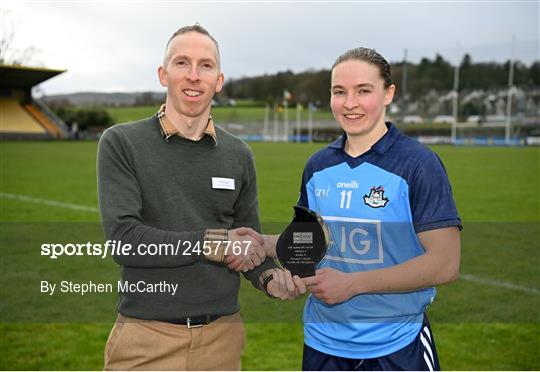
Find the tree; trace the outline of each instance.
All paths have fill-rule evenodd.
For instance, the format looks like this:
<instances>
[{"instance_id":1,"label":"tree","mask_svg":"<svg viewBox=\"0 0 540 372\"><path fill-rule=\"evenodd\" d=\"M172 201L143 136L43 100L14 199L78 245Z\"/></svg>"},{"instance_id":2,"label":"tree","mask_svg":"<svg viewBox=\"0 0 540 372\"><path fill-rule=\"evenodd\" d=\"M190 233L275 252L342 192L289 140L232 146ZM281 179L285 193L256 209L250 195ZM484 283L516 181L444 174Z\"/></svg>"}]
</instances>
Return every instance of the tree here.
<instances>
[{"instance_id":1,"label":"tree","mask_svg":"<svg viewBox=\"0 0 540 372\"><path fill-rule=\"evenodd\" d=\"M0 61L1 64L8 64L8 57L12 47L14 36L13 28L9 18L9 14L7 10L0 9Z\"/></svg>"},{"instance_id":2,"label":"tree","mask_svg":"<svg viewBox=\"0 0 540 372\"><path fill-rule=\"evenodd\" d=\"M470 68L472 64L472 60L471 56L467 53L468 54L465 54L462 60L460 67L461 69L465 69Z\"/></svg>"},{"instance_id":3,"label":"tree","mask_svg":"<svg viewBox=\"0 0 540 372\"><path fill-rule=\"evenodd\" d=\"M529 70L529 76L530 76L529 80L531 85L536 86L540 86L540 61L535 61L531 66Z\"/></svg>"},{"instance_id":4,"label":"tree","mask_svg":"<svg viewBox=\"0 0 540 372\"><path fill-rule=\"evenodd\" d=\"M27 65L32 63L37 64L36 57L39 51L36 47L30 46L23 49L18 49L13 46L15 38L15 34L13 30L14 29L10 11L5 9L0 9L0 64L13 65Z\"/></svg>"},{"instance_id":5,"label":"tree","mask_svg":"<svg viewBox=\"0 0 540 372\"><path fill-rule=\"evenodd\" d=\"M66 107L56 106L52 106L53 111L65 122L70 126L74 123L78 123L80 129L84 130L90 127L106 127L113 124L113 120L106 110L100 109L89 109Z\"/></svg>"}]
</instances>

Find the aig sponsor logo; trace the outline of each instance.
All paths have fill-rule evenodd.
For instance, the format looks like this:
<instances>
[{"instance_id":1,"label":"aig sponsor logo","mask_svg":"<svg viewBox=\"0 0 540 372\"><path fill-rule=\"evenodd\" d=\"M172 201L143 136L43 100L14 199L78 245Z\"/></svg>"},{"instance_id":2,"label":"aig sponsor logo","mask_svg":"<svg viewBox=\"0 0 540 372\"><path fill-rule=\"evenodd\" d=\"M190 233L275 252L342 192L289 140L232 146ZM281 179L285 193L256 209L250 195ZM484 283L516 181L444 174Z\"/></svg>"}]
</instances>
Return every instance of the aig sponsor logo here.
<instances>
[{"instance_id":1,"label":"aig sponsor logo","mask_svg":"<svg viewBox=\"0 0 540 372\"><path fill-rule=\"evenodd\" d=\"M336 186L337 188L354 189L358 189L359 187L359 183L355 180L353 180L349 182L338 182Z\"/></svg>"},{"instance_id":2,"label":"aig sponsor logo","mask_svg":"<svg viewBox=\"0 0 540 372\"><path fill-rule=\"evenodd\" d=\"M378 264L384 262L384 254L381 233L381 221L341 217L327 216L323 216L324 221L326 222L330 229L332 237L326 259L350 263L365 264Z\"/></svg>"}]
</instances>

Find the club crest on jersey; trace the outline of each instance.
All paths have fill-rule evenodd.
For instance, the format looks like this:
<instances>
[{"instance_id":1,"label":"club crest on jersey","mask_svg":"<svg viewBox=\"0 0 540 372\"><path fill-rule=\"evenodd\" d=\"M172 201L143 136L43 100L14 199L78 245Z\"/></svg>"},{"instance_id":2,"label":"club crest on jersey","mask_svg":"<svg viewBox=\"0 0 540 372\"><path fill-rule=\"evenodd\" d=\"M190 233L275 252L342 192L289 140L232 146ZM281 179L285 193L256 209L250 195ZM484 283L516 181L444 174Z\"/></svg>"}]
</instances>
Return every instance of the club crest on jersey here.
<instances>
[{"instance_id":1,"label":"club crest on jersey","mask_svg":"<svg viewBox=\"0 0 540 372\"><path fill-rule=\"evenodd\" d=\"M368 195L364 195L364 203L369 206L373 208L380 208L385 207L389 200L389 199L384 197L384 188L381 186L377 187L373 187L371 188L369 196Z\"/></svg>"}]
</instances>

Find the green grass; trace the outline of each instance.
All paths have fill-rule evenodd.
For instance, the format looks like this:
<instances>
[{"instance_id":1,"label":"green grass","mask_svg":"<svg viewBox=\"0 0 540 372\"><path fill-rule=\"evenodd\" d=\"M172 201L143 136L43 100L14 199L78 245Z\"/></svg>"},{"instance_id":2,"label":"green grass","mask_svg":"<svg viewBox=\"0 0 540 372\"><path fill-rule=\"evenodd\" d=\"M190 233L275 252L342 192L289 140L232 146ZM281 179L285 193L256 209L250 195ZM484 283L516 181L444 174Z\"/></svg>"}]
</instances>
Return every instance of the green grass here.
<instances>
[{"instance_id":1,"label":"green grass","mask_svg":"<svg viewBox=\"0 0 540 372\"><path fill-rule=\"evenodd\" d=\"M75 258L52 262L39 256L39 243L46 241L77 241L102 238L97 213L44 205L4 197L0 199L1 274L0 297L0 368L5 369L101 369L103 361L103 348L114 317L115 295L45 298L39 294L39 280L72 277L77 281L98 276L102 281L113 280L119 276L117 266L110 260ZM536 290L540 289L539 260L540 222L540 148L503 148L449 147L432 147L442 158L450 177L457 205L465 226L463 233L462 273ZM492 286L460 279L454 284L439 288L437 299L429 311L443 369L471 370L507 369L518 370L540 369L540 296L538 292ZM53 200L97 208L95 161L96 142L3 142L0 147L0 192ZM246 321L247 342L243 360L243 369L276 370L295 370L300 368L303 335L301 323L302 299L286 303L265 298L243 281L240 297L243 317ZM324 145L251 143L256 157L261 216L267 230L277 228L272 222L288 221L292 213L291 206L296 202L302 169L308 156Z\"/></svg>"},{"instance_id":2,"label":"green grass","mask_svg":"<svg viewBox=\"0 0 540 372\"><path fill-rule=\"evenodd\" d=\"M254 107L241 105L243 106L217 107L212 108L212 116L216 123L231 123L254 122L263 122L265 117L265 106ZM155 106L106 108L106 110L111 116L114 123L124 123L138 120L142 118L149 117L155 114L159 108L159 104ZM326 110L319 110L314 113L314 120L333 120L333 116L331 112ZM289 109L288 113L290 122L296 120L296 110L294 107ZM302 112L302 120L307 120L307 112L304 108ZM273 120L272 111L269 115L269 121ZM279 113L280 120L283 120L283 113Z\"/></svg>"}]
</instances>

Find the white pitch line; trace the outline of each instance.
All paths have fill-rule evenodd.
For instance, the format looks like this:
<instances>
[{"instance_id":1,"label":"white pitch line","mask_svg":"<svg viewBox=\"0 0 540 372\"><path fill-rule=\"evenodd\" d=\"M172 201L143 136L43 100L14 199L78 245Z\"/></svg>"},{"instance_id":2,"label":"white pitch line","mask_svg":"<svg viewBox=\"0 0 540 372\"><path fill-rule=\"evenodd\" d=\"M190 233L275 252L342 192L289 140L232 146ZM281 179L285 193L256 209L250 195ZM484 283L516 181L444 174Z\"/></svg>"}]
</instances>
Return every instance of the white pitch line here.
<instances>
[{"instance_id":1,"label":"white pitch line","mask_svg":"<svg viewBox=\"0 0 540 372\"><path fill-rule=\"evenodd\" d=\"M514 290L536 295L540 295L540 290L536 288L517 285L510 283L502 281L490 279L482 278L473 275L467 274L460 274L459 278L464 280L486 285L502 288Z\"/></svg>"},{"instance_id":2,"label":"white pitch line","mask_svg":"<svg viewBox=\"0 0 540 372\"><path fill-rule=\"evenodd\" d=\"M99 213L98 208L81 205L69 203L61 202L53 200L32 197L28 196L9 193L0 192L0 197L8 199L16 200L52 206L74 210L90 212Z\"/></svg>"}]
</instances>

